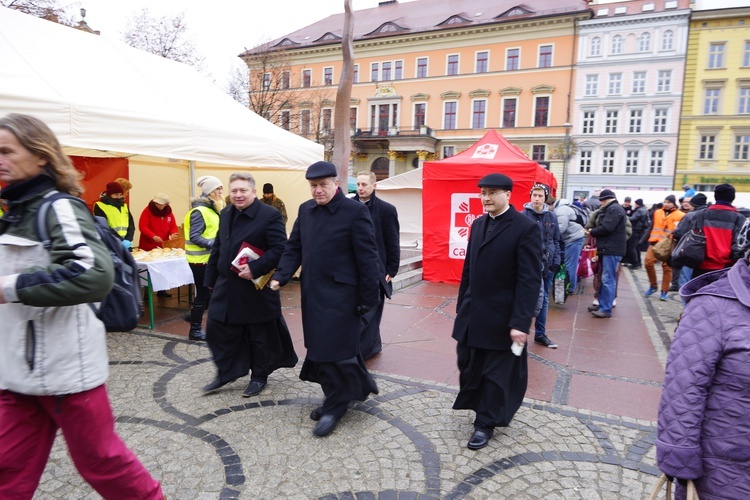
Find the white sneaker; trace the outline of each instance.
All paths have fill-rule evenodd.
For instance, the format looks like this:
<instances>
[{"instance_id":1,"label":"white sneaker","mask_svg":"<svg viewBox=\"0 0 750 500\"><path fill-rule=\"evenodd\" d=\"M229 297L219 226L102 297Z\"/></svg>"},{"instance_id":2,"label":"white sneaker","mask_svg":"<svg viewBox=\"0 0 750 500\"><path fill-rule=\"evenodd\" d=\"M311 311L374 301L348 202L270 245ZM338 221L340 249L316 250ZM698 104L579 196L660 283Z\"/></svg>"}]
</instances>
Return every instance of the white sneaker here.
<instances>
[{"instance_id":1,"label":"white sneaker","mask_svg":"<svg viewBox=\"0 0 750 500\"><path fill-rule=\"evenodd\" d=\"M612 306L613 305L614 308L616 305L616 299L614 299L613 302Z\"/></svg>"},{"instance_id":2,"label":"white sneaker","mask_svg":"<svg viewBox=\"0 0 750 500\"><path fill-rule=\"evenodd\" d=\"M599 301L596 299L594 299L592 303L593 306L599 306Z\"/></svg>"}]
</instances>

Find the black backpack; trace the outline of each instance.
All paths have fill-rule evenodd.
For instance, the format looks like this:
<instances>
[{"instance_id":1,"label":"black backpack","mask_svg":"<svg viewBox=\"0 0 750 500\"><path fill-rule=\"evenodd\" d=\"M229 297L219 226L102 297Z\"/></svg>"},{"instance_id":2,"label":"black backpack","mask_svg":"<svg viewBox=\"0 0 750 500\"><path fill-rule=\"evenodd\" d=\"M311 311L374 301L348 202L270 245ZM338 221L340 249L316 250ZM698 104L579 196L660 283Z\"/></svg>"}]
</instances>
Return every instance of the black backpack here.
<instances>
[{"instance_id":1,"label":"black backpack","mask_svg":"<svg viewBox=\"0 0 750 500\"><path fill-rule=\"evenodd\" d=\"M574 210L576 217L575 222L583 227L587 224L589 219L589 215L587 211L577 206L578 205L571 204L570 207Z\"/></svg>"},{"instance_id":2,"label":"black backpack","mask_svg":"<svg viewBox=\"0 0 750 500\"><path fill-rule=\"evenodd\" d=\"M104 324L107 332L125 332L133 330L137 325L142 313L140 281L137 266L131 254L124 247L119 237L110 227L106 219L99 216L92 216L94 225L99 235L100 239L106 246L112 258L115 272L113 287L106 297L102 300L98 309L92 303L90 306L96 315ZM58 191L46 197L38 208L35 220L37 234L45 249L49 250L51 243L48 229L46 223L46 219L49 208L54 201L63 198L74 200L86 206L84 200Z\"/></svg>"}]
</instances>

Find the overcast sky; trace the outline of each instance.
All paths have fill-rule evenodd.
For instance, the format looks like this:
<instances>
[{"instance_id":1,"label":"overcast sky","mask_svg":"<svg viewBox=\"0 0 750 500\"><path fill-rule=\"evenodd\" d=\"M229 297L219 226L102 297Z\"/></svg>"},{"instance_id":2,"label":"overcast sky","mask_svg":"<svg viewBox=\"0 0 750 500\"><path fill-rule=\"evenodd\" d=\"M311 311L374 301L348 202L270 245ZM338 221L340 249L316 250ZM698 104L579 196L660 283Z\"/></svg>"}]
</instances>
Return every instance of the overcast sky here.
<instances>
[{"instance_id":1,"label":"overcast sky","mask_svg":"<svg viewBox=\"0 0 750 500\"><path fill-rule=\"evenodd\" d=\"M184 12L189 31L206 60L209 72L218 85L223 86L234 64L242 64L237 55L244 50L289 33L330 15L344 11L344 0L274 0L270 1L256 0L82 0L68 4L63 0L61 5L76 6L70 10L77 13L79 6L86 9L86 21L92 29L101 31L102 35L118 40L129 19L146 6L154 16L173 15ZM380 0L351 0L354 11L377 6Z\"/></svg>"}]
</instances>

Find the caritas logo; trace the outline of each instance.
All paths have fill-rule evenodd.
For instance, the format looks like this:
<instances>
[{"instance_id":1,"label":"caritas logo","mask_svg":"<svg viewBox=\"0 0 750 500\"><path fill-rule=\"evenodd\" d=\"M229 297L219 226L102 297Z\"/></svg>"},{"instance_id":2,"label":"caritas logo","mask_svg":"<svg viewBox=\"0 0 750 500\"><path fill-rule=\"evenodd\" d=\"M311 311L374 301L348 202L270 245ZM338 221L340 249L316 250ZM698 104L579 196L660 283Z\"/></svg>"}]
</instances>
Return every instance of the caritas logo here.
<instances>
[{"instance_id":1,"label":"caritas logo","mask_svg":"<svg viewBox=\"0 0 750 500\"><path fill-rule=\"evenodd\" d=\"M458 193L451 194L451 224L449 232L449 258L464 260L468 243L470 228L475 219L485 213L482 204L480 194Z\"/></svg>"}]
</instances>

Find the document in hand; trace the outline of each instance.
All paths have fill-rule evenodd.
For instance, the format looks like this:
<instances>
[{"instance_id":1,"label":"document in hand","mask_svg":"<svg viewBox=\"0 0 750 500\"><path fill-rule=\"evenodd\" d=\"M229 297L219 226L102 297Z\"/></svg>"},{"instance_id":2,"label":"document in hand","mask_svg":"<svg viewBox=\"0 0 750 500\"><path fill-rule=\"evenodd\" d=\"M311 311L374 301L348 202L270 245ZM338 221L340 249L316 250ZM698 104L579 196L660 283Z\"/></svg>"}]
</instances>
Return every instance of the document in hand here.
<instances>
[{"instance_id":1,"label":"document in hand","mask_svg":"<svg viewBox=\"0 0 750 500\"><path fill-rule=\"evenodd\" d=\"M256 260L262 256L264 252L256 247L245 242L243 242L237 256L232 262L232 271L239 273L240 267L252 261ZM251 280L255 285L256 289L260 290L266 285L275 270L272 270L267 274Z\"/></svg>"}]
</instances>

